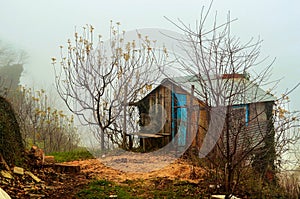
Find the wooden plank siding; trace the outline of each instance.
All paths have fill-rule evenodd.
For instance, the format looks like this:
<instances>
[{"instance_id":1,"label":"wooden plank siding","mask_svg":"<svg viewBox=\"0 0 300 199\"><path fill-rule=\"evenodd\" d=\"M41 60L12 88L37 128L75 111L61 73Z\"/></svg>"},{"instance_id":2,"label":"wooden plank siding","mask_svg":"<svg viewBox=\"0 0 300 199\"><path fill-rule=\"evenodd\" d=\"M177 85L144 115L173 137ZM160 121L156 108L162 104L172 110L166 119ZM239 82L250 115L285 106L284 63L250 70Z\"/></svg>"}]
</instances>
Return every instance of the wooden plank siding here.
<instances>
[{"instance_id":1,"label":"wooden plank siding","mask_svg":"<svg viewBox=\"0 0 300 199\"><path fill-rule=\"evenodd\" d=\"M147 136L144 132L140 132L143 136L143 144L149 146L144 146L145 150L155 147L162 147L169 143L172 139L172 93L182 94L186 94L186 106L188 114L186 140L188 140L192 137L195 137L192 142L191 146L199 150L206 135L207 129L209 125L209 119L210 115L208 109L202 101L191 95L192 91L188 92L180 87L175 85L170 82L165 82L164 84L159 86L155 89L139 102L140 104L144 103L149 105L149 108L159 104L166 110L166 121L162 129L153 136ZM262 143L256 148L260 148L264 146L264 144L261 140L266 136L269 118L267 118L266 111L266 104L271 102L257 102L259 103L247 104L247 110L249 113L247 120L245 115L241 115L241 119L245 122L244 126L240 128L238 138L236 145L231 141L231 148L236 147L238 151L242 151L244 148L251 147L258 143ZM140 124L145 126L150 123L147 110L140 110ZM219 145L224 145L226 138L224 132L220 138ZM234 131L231 131L231 136L230 140L234 139ZM242 106L241 111L246 111ZM213 149L213 153L217 151Z\"/></svg>"},{"instance_id":2,"label":"wooden plank siding","mask_svg":"<svg viewBox=\"0 0 300 199\"><path fill-rule=\"evenodd\" d=\"M196 137L193 142L192 142L194 146L202 144L206 128L207 123L207 111L203 108L204 106L202 102L196 98L191 96L188 92L181 88L172 84L167 83L159 86L150 93L143 99L138 103L149 103L149 109L157 104L162 105L166 111L166 119L165 123L163 127L160 131L155 134L159 136L147 136L141 132L139 133L143 134L143 143L150 146L163 146L169 143L172 139L172 93L182 94L186 94L187 100L186 107L188 111L186 139L188 140L192 137ZM146 111L140 113L140 124L145 126L149 124L150 121ZM152 143L156 141L158 143Z\"/></svg>"},{"instance_id":3,"label":"wooden plank siding","mask_svg":"<svg viewBox=\"0 0 300 199\"><path fill-rule=\"evenodd\" d=\"M232 155L233 160L239 160L245 153L254 154L262 153L268 140L273 138L269 136L272 130L270 128L270 123L272 122L272 118L268 118L266 109L269 104L274 102L262 102L258 103L249 104L249 120L248 124L242 122L237 125L239 126L229 126L229 140L226 136L226 131L227 125L233 125L231 124L225 124L223 132L220 137L217 145L210 154L210 158L215 158L218 156L222 157L220 150L222 150L224 155L229 152ZM229 151L226 148L227 142L229 142Z\"/></svg>"}]
</instances>

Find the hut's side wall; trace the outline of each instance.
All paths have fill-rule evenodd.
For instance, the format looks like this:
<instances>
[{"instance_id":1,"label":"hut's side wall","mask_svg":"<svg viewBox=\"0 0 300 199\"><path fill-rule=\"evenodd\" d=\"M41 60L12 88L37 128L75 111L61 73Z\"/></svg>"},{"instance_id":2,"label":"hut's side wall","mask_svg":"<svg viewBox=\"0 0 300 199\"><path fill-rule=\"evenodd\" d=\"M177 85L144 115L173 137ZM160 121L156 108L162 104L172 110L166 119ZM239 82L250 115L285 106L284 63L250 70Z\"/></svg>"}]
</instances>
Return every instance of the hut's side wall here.
<instances>
[{"instance_id":1,"label":"hut's side wall","mask_svg":"<svg viewBox=\"0 0 300 199\"><path fill-rule=\"evenodd\" d=\"M198 107L200 104L200 109L196 112L194 112L191 119L193 124L197 124L198 125L192 125L192 133L196 133L195 138L192 143L192 147L195 147L196 149L200 149L203 143L204 138L206 134L208 126L208 119L209 115L207 111L204 107L200 102L197 103ZM195 103L194 105L196 105ZM198 120L198 123L197 122Z\"/></svg>"},{"instance_id":2,"label":"hut's side wall","mask_svg":"<svg viewBox=\"0 0 300 199\"><path fill-rule=\"evenodd\" d=\"M166 123L164 127L164 134L167 134L171 136L172 128L172 92L180 94L186 94L187 98L187 102L186 106L188 110L187 127L187 140L194 138L192 142L192 146L197 148L201 147L203 140L205 136L208 124L208 116L207 111L203 103L196 98L191 96L192 95L181 88L170 83L166 83L162 88L160 88L165 96L164 100L164 106L167 113L167 119ZM169 137L169 141L171 141L171 137Z\"/></svg>"},{"instance_id":3,"label":"hut's side wall","mask_svg":"<svg viewBox=\"0 0 300 199\"><path fill-rule=\"evenodd\" d=\"M240 161L240 158L244 156L245 153L258 154L262 154L266 152L261 149L264 149L268 140L270 132L268 128L269 120L266 109L269 103L274 103L272 102L260 102L258 103L249 104L249 122L245 123L241 122L238 127L239 128L234 127L230 127L229 131L230 135L229 139L226 138L226 124L224 130L224 131L219 140L218 144L210 154L210 158L213 159L219 158L220 161L224 157L219 150L223 150L223 152L230 152L232 155L233 161ZM226 151L226 146L227 140L229 143L230 151ZM243 159L245 164L249 163L247 159ZM241 118L235 118L239 120Z\"/></svg>"},{"instance_id":4,"label":"hut's side wall","mask_svg":"<svg viewBox=\"0 0 300 199\"><path fill-rule=\"evenodd\" d=\"M250 123L253 122L260 122L265 121L267 120L266 107L266 103L260 102L262 103L255 103L248 105L250 106L249 111L249 117L250 115L249 119Z\"/></svg>"}]
</instances>

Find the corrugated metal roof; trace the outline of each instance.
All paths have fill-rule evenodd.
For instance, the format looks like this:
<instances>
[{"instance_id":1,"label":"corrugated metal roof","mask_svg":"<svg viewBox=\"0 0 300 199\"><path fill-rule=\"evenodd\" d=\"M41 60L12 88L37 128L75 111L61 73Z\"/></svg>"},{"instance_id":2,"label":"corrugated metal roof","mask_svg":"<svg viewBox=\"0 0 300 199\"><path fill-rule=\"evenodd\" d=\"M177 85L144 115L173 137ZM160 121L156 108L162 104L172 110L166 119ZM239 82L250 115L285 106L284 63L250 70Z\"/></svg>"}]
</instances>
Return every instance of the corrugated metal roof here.
<instances>
[{"instance_id":1,"label":"corrugated metal roof","mask_svg":"<svg viewBox=\"0 0 300 199\"><path fill-rule=\"evenodd\" d=\"M275 101L276 99L275 97L261 88L255 83L249 80L242 75L236 74L238 75L224 75L220 77L212 77L205 79L202 77L197 77L196 75L188 76L184 76L171 78L167 78L162 81L162 84L169 81L185 90L186 92L191 93L191 88L193 84L194 88L194 96L203 101L208 101L212 106L221 105L226 105L248 104L260 102Z\"/></svg>"}]
</instances>

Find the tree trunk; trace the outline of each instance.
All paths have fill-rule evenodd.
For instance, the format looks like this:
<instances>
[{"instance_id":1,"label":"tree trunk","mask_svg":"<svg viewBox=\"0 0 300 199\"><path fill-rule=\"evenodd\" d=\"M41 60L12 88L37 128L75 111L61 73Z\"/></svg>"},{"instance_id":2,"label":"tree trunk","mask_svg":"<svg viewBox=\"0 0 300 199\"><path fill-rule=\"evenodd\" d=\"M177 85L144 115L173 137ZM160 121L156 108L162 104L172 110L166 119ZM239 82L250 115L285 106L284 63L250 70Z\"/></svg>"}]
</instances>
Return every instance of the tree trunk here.
<instances>
[{"instance_id":1,"label":"tree trunk","mask_svg":"<svg viewBox=\"0 0 300 199\"><path fill-rule=\"evenodd\" d=\"M126 146L127 140L126 138L127 134L126 130L127 128L127 123L126 118L127 120L127 113L126 115L127 111L127 86L126 84L124 91L124 107L123 109L124 113L123 117L124 115L123 120L123 138L122 145L125 150L128 147Z\"/></svg>"}]
</instances>

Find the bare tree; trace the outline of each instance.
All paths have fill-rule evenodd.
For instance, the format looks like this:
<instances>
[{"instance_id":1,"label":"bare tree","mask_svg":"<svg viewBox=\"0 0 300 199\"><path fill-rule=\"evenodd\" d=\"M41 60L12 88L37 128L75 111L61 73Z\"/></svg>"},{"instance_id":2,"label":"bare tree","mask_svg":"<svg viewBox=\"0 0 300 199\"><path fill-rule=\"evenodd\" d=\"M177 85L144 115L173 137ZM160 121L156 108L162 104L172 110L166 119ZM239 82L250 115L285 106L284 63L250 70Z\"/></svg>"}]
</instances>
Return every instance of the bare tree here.
<instances>
[{"instance_id":1,"label":"bare tree","mask_svg":"<svg viewBox=\"0 0 300 199\"><path fill-rule=\"evenodd\" d=\"M224 24L217 24L217 14L215 14L212 28L207 30L207 23L212 3L207 11L203 9L200 19L194 28L181 21L177 22L167 19L183 32L183 38L176 38L184 55L182 56L176 55L179 63L178 70L182 72L185 76L190 77L189 82L195 86L195 95L204 102L206 110L209 116L207 126L199 126L207 131L201 148L198 149L201 157L205 156L214 170L217 177L215 182L221 184L228 199L235 191L236 187L241 181L244 170L252 168L263 177L270 172L275 172L275 160L281 156L280 146L286 149L286 142L294 141L300 138L298 134L287 138L288 131L300 115L294 115L283 121L278 115L282 110L273 106L280 104L281 99L277 99L269 93L261 89L271 85L271 92L278 82L270 83L270 72L273 61L265 66L261 67L265 60L259 57L262 40L253 38L244 44L236 37L231 35L231 25L236 20L231 19L229 14ZM211 148L213 142L215 146L211 153L207 154ZM257 74L254 69L260 69ZM183 83L178 80L178 84ZM275 178L272 174L270 178Z\"/></svg>"},{"instance_id":2,"label":"bare tree","mask_svg":"<svg viewBox=\"0 0 300 199\"><path fill-rule=\"evenodd\" d=\"M69 40L68 43L67 52L61 51L61 59L59 68L55 67L56 79L56 87L60 96L68 107L70 111L77 115L81 123L89 126L95 129L94 132L96 137L100 141L102 150L108 147L109 143L126 148L132 143L131 137L126 130L130 123L125 121L132 115L133 107L128 108L127 105L137 100L145 92L147 92L160 76L159 70L155 67L158 62L161 66L166 61L167 53L165 49L157 49L154 41L150 41L148 37L143 37L137 32L138 39L135 41L126 42L125 37L125 32L121 32L119 23L115 24L111 23L110 38L108 42L104 42L100 35L95 45L94 32L94 28L91 26L84 27L82 35L75 32L74 43ZM126 141L129 136L129 143Z\"/></svg>"}]
</instances>

